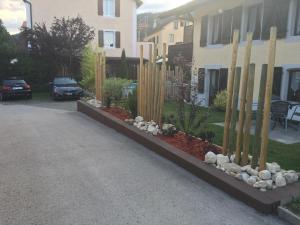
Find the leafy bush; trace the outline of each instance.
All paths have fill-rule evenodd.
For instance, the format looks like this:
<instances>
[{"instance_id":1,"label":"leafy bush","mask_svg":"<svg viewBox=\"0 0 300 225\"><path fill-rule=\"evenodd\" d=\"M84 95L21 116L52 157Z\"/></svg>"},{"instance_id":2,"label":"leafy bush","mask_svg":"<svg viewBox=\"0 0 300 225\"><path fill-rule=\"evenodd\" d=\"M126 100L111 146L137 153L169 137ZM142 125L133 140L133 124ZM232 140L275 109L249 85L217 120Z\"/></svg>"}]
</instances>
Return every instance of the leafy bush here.
<instances>
[{"instance_id":1,"label":"leafy bush","mask_svg":"<svg viewBox=\"0 0 300 225\"><path fill-rule=\"evenodd\" d=\"M131 91L128 95L127 103L127 107L131 114L134 119L137 115L137 91L138 90L134 89L131 94Z\"/></svg>"},{"instance_id":2,"label":"leafy bush","mask_svg":"<svg viewBox=\"0 0 300 225\"><path fill-rule=\"evenodd\" d=\"M220 92L219 92L216 96L214 100L213 104L215 108L216 109L222 111L226 111L227 97L227 91L225 90Z\"/></svg>"},{"instance_id":3,"label":"leafy bush","mask_svg":"<svg viewBox=\"0 0 300 225\"><path fill-rule=\"evenodd\" d=\"M82 80L80 83L83 87L90 91L94 91L95 87L95 71L96 57L96 53L90 45L83 50L83 52L81 62L81 68Z\"/></svg>"},{"instance_id":4,"label":"leafy bush","mask_svg":"<svg viewBox=\"0 0 300 225\"><path fill-rule=\"evenodd\" d=\"M118 101L122 99L122 91L124 87L129 85L130 83L130 81L125 79L115 78L111 78L106 80L105 80L103 88L104 90L104 95L105 103L106 107L110 107L112 102L114 101Z\"/></svg>"}]
</instances>

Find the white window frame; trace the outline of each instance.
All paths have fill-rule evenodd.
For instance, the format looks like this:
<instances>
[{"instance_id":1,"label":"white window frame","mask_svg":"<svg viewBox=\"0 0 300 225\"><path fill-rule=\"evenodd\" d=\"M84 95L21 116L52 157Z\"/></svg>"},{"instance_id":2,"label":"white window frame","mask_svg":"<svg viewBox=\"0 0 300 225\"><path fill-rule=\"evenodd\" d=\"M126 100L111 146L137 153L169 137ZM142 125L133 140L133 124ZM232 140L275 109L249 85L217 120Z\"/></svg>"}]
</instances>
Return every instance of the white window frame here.
<instances>
[{"instance_id":1,"label":"white window frame","mask_svg":"<svg viewBox=\"0 0 300 225\"><path fill-rule=\"evenodd\" d=\"M103 0L103 16L108 17L116 17L116 12L115 10L116 6L116 1L114 0ZM112 14L110 14L104 10L106 9L105 4L106 1L112 1Z\"/></svg>"},{"instance_id":2,"label":"white window frame","mask_svg":"<svg viewBox=\"0 0 300 225\"><path fill-rule=\"evenodd\" d=\"M103 33L103 40L104 48L108 49L112 49L116 48L116 31L114 30L104 30ZM108 33L109 32L113 33L113 40L114 38L113 43L113 47L109 46L106 46L105 39L105 33Z\"/></svg>"},{"instance_id":3,"label":"white window frame","mask_svg":"<svg viewBox=\"0 0 300 225\"><path fill-rule=\"evenodd\" d=\"M175 35L172 33L170 33L169 36L169 40L168 40L170 44L173 44L175 41Z\"/></svg>"}]
</instances>

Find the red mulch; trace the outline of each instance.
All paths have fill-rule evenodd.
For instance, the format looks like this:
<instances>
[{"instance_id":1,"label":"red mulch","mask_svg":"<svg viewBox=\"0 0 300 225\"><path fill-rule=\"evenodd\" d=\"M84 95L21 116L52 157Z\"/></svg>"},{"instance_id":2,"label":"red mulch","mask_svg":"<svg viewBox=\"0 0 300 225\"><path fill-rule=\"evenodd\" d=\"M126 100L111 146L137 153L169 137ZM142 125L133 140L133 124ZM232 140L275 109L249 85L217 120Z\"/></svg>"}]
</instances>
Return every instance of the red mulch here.
<instances>
[{"instance_id":1,"label":"red mulch","mask_svg":"<svg viewBox=\"0 0 300 225\"><path fill-rule=\"evenodd\" d=\"M158 135L157 137L162 140L175 147L199 159L203 161L205 157L205 155L208 151L212 151L217 154L221 153L221 149L215 146L211 146L206 142L195 138L191 138L191 140L188 140L188 138L184 133L180 132L173 136ZM110 108L102 108L102 110L111 114L121 120L130 119L131 117L130 113L129 113L124 109L116 107L112 107Z\"/></svg>"},{"instance_id":2,"label":"red mulch","mask_svg":"<svg viewBox=\"0 0 300 225\"><path fill-rule=\"evenodd\" d=\"M195 138L191 138L191 140L188 140L188 138L184 133L180 132L173 136L174 137L169 136L159 135L158 138L179 149L203 161L205 157L205 154L209 151L213 151L216 153L220 153L221 151L217 147L213 146L208 146L210 145L206 142Z\"/></svg>"},{"instance_id":3,"label":"red mulch","mask_svg":"<svg viewBox=\"0 0 300 225\"><path fill-rule=\"evenodd\" d=\"M130 113L129 113L124 109L116 107L111 107L109 108L102 108L102 110L111 114L119 119L124 121L126 119L130 119L131 117Z\"/></svg>"}]
</instances>

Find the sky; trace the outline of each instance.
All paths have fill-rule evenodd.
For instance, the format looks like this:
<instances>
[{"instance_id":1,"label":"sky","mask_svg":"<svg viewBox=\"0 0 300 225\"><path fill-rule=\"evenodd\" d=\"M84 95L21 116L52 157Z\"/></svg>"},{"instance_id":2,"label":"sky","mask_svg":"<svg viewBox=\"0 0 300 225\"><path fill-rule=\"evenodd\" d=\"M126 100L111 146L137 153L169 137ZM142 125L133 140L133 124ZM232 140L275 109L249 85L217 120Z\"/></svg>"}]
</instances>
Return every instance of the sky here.
<instances>
[{"instance_id":1,"label":"sky","mask_svg":"<svg viewBox=\"0 0 300 225\"><path fill-rule=\"evenodd\" d=\"M22 24L26 19L25 8L23 1L24 0L0 0L0 18L3 22L7 29L11 34L19 33L19 29ZM192 0L143 0L144 4L139 8L137 12L139 13L150 12L159 12L171 9L180 6Z\"/></svg>"}]
</instances>

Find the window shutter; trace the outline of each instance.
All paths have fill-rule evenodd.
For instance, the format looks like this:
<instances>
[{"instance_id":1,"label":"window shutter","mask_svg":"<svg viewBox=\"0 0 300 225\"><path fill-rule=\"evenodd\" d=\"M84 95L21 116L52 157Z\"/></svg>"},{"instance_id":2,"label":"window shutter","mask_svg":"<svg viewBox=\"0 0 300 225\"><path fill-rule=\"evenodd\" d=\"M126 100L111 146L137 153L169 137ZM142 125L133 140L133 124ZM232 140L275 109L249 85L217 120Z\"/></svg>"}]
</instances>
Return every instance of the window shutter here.
<instances>
[{"instance_id":1,"label":"window shutter","mask_svg":"<svg viewBox=\"0 0 300 225\"><path fill-rule=\"evenodd\" d=\"M273 89L272 94L278 97L280 97L281 91L282 76L283 72L283 68L281 67L275 67L274 70L274 74Z\"/></svg>"},{"instance_id":2,"label":"window shutter","mask_svg":"<svg viewBox=\"0 0 300 225\"><path fill-rule=\"evenodd\" d=\"M241 31L241 27L242 15L242 7L237 7L233 9L233 19L232 24L231 39L231 43L233 40L233 36L234 30L238 30ZM240 36L241 38L241 35Z\"/></svg>"},{"instance_id":3,"label":"window shutter","mask_svg":"<svg viewBox=\"0 0 300 225\"><path fill-rule=\"evenodd\" d=\"M103 0L98 0L98 15L104 16L103 15Z\"/></svg>"},{"instance_id":4,"label":"window shutter","mask_svg":"<svg viewBox=\"0 0 300 225\"><path fill-rule=\"evenodd\" d=\"M120 0L115 0L115 15L116 17L120 17Z\"/></svg>"},{"instance_id":5,"label":"window shutter","mask_svg":"<svg viewBox=\"0 0 300 225\"><path fill-rule=\"evenodd\" d=\"M205 81L205 68L199 68L198 73L198 92L202 94L204 93Z\"/></svg>"},{"instance_id":6,"label":"window shutter","mask_svg":"<svg viewBox=\"0 0 300 225\"><path fill-rule=\"evenodd\" d=\"M262 38L264 40L268 40L270 35L270 29L273 25L277 27L277 36L280 40L281 39L286 37L288 22L288 16L289 10L290 0L264 0L263 17Z\"/></svg>"},{"instance_id":7,"label":"window shutter","mask_svg":"<svg viewBox=\"0 0 300 225\"><path fill-rule=\"evenodd\" d=\"M204 16L203 18L202 16L201 23L201 27L200 42L200 47L203 47L207 45L207 38L208 22L208 16Z\"/></svg>"},{"instance_id":8,"label":"window shutter","mask_svg":"<svg viewBox=\"0 0 300 225\"><path fill-rule=\"evenodd\" d=\"M120 35L121 36L119 31L118 30L115 34L116 42L116 48L120 48L121 47L121 43L119 42L121 42L120 37L121 39Z\"/></svg>"},{"instance_id":9,"label":"window shutter","mask_svg":"<svg viewBox=\"0 0 300 225\"><path fill-rule=\"evenodd\" d=\"M233 11L234 10L228 10L224 12L223 17L222 24L221 41L222 44L229 44L231 41L231 36L232 30L231 32L232 27Z\"/></svg>"},{"instance_id":10,"label":"window shutter","mask_svg":"<svg viewBox=\"0 0 300 225\"><path fill-rule=\"evenodd\" d=\"M104 32L102 31L98 31L98 40L99 44L98 42L99 46L100 47L104 47Z\"/></svg>"}]
</instances>

